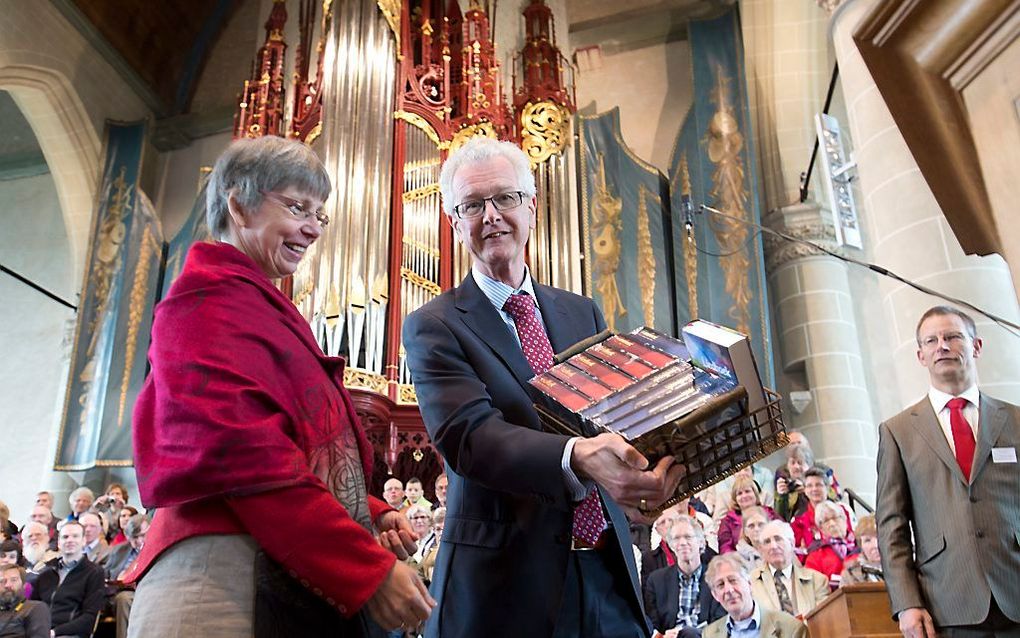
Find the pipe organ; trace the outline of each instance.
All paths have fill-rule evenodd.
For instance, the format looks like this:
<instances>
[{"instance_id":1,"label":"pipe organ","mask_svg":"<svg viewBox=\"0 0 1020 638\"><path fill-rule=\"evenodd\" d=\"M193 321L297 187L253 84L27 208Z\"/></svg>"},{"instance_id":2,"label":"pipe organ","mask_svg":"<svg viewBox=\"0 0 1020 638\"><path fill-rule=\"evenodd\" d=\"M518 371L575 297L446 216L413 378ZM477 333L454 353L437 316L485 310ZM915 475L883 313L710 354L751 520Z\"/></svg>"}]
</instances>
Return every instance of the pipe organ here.
<instances>
[{"instance_id":1,"label":"pipe organ","mask_svg":"<svg viewBox=\"0 0 1020 638\"><path fill-rule=\"evenodd\" d=\"M293 277L281 286L307 318L325 353L348 359L345 380L377 454L372 491L378 494L388 472L403 480L417 475L429 491L442 465L423 428L400 337L403 318L467 276L471 261L444 216L438 181L441 164L451 150L478 134L519 143L531 157L538 187L538 225L527 248L533 275L541 282L580 291L580 250L567 149L574 106L572 67L556 48L552 11L540 0L522 0L525 45L514 57L513 79L507 84L499 63L488 11L473 0L463 14L457 0L325 0L322 5L321 36L314 55L310 48L317 15L313 0L301 0L299 45L291 96L294 112L286 132L280 125L285 101L277 88L283 86L285 0L274 0L266 38L239 104L234 135L286 134L304 141L318 151L333 179L334 191L326 205L332 221Z\"/></svg>"}]
</instances>

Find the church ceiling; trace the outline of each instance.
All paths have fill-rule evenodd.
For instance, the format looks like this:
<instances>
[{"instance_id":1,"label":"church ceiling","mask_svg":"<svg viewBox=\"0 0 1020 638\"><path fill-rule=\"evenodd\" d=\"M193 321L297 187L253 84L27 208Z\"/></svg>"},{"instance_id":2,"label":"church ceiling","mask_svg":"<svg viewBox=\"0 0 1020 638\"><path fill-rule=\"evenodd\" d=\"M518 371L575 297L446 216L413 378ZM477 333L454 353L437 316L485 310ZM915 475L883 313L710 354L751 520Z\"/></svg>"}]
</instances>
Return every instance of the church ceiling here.
<instances>
[{"instance_id":1,"label":"church ceiling","mask_svg":"<svg viewBox=\"0 0 1020 638\"><path fill-rule=\"evenodd\" d=\"M217 39L231 16L245 0L175 0L171 1L137 0L54 0L55 5L84 32L92 30L118 55L149 91L149 106L162 117L187 112L197 81Z\"/></svg>"}]
</instances>

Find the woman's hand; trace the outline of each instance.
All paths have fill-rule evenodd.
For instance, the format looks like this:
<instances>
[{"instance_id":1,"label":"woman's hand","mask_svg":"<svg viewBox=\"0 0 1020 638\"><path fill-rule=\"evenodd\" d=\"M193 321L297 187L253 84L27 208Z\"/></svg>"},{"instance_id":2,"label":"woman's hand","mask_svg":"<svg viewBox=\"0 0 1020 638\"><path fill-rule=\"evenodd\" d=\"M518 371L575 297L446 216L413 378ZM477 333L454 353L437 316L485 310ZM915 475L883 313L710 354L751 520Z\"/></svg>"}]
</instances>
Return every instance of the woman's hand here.
<instances>
[{"instance_id":1,"label":"woman's hand","mask_svg":"<svg viewBox=\"0 0 1020 638\"><path fill-rule=\"evenodd\" d=\"M427 589L415 570L402 562L397 561L375 593L367 602L365 608L375 621L385 630L406 629L413 630L426 621L437 602L429 594Z\"/></svg>"},{"instance_id":2,"label":"woman's hand","mask_svg":"<svg viewBox=\"0 0 1020 638\"><path fill-rule=\"evenodd\" d=\"M382 547L393 553L401 561L406 560L418 550L416 541L420 539L413 530L408 520L402 513L395 511L388 511L377 517L376 526L380 531L378 539Z\"/></svg>"}]
</instances>

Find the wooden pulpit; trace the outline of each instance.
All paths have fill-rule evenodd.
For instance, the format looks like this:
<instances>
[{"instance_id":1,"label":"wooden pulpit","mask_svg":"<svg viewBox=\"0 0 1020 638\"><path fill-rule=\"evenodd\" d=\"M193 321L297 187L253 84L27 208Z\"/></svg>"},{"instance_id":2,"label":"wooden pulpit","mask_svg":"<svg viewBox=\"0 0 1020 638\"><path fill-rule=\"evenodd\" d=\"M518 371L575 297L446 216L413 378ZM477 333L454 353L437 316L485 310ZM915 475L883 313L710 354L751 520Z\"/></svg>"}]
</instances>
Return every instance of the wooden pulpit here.
<instances>
[{"instance_id":1,"label":"wooden pulpit","mask_svg":"<svg viewBox=\"0 0 1020 638\"><path fill-rule=\"evenodd\" d=\"M888 596L884 582L854 584L838 589L805 616L811 638L860 638L867 637L900 638L901 634L897 624L892 620Z\"/></svg>"}]
</instances>

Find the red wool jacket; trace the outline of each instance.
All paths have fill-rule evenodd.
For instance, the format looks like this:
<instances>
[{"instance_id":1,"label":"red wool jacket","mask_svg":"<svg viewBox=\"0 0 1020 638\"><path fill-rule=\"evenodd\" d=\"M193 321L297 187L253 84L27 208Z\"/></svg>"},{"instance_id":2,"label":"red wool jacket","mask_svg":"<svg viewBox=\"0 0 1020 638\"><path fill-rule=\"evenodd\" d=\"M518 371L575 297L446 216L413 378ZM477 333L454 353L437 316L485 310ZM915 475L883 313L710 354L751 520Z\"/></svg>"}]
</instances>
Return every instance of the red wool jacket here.
<instances>
[{"instance_id":1,"label":"red wool jacket","mask_svg":"<svg viewBox=\"0 0 1020 638\"><path fill-rule=\"evenodd\" d=\"M382 548L368 528L389 506L364 492L370 480L372 452L343 384L344 360L323 355L306 321L249 257L226 243L198 243L190 249L182 274L156 309L149 357L152 370L139 396L134 412L133 431L136 470L143 505L159 508L141 554L127 580L137 581L165 550L185 538L206 534L250 534L269 556L290 570L293 576L350 617L372 596L391 568L396 557ZM342 495L353 500L345 506L338 500Z\"/></svg>"}]
</instances>

